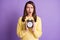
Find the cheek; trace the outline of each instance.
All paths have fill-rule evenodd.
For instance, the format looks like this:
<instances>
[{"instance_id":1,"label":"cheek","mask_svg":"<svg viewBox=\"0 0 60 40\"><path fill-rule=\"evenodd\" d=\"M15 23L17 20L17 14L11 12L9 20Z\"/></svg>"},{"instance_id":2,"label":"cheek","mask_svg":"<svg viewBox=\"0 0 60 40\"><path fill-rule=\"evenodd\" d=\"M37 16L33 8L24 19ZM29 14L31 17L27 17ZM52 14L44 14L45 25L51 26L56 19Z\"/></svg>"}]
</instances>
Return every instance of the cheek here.
<instances>
[{"instance_id":1,"label":"cheek","mask_svg":"<svg viewBox=\"0 0 60 40\"><path fill-rule=\"evenodd\" d=\"M29 10L29 8L26 8L27 13Z\"/></svg>"},{"instance_id":2,"label":"cheek","mask_svg":"<svg viewBox=\"0 0 60 40\"><path fill-rule=\"evenodd\" d=\"M35 11L33 10L35 9L31 9L31 12Z\"/></svg>"}]
</instances>

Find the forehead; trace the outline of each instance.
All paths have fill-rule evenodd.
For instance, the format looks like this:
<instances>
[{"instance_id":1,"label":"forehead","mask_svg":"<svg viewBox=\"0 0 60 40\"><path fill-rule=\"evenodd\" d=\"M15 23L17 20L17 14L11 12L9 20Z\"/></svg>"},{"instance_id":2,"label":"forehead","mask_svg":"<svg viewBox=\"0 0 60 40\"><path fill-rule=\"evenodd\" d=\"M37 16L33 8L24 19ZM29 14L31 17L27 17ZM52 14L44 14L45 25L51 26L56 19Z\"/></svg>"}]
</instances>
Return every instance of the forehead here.
<instances>
[{"instance_id":1,"label":"forehead","mask_svg":"<svg viewBox=\"0 0 60 40\"><path fill-rule=\"evenodd\" d=\"M33 7L33 5L31 4L27 4L27 7Z\"/></svg>"}]
</instances>

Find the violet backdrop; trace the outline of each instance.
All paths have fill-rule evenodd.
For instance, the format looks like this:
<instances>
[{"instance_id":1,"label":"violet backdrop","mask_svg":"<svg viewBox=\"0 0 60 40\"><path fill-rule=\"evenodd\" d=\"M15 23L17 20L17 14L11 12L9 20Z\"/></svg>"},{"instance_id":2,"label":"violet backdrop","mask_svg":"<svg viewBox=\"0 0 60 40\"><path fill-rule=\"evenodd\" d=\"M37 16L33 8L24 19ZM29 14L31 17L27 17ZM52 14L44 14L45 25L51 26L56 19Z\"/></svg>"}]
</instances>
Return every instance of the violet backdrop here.
<instances>
[{"instance_id":1,"label":"violet backdrop","mask_svg":"<svg viewBox=\"0 0 60 40\"><path fill-rule=\"evenodd\" d=\"M42 31L43 33L41 38L39 39L42 40L60 40L60 0L32 0L35 4L36 8L36 12L39 17L41 17L42 21ZM23 15L23 12L25 4L28 0L0 0L0 40L19 40L19 39L16 34L16 30L17 26L18 18Z\"/></svg>"}]
</instances>

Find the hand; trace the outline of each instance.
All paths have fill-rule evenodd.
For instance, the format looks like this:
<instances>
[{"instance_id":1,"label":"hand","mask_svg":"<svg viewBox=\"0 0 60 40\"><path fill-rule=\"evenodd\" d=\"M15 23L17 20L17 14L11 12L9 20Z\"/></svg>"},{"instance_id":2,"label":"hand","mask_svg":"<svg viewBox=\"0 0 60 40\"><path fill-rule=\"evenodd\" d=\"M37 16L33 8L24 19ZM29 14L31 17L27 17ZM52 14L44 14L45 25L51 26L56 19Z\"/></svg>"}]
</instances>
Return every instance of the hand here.
<instances>
[{"instance_id":1,"label":"hand","mask_svg":"<svg viewBox=\"0 0 60 40\"><path fill-rule=\"evenodd\" d=\"M28 30L27 23L27 21L25 21L25 30Z\"/></svg>"},{"instance_id":2,"label":"hand","mask_svg":"<svg viewBox=\"0 0 60 40\"><path fill-rule=\"evenodd\" d=\"M32 31L33 33L35 31L35 27L36 23L34 21Z\"/></svg>"}]
</instances>

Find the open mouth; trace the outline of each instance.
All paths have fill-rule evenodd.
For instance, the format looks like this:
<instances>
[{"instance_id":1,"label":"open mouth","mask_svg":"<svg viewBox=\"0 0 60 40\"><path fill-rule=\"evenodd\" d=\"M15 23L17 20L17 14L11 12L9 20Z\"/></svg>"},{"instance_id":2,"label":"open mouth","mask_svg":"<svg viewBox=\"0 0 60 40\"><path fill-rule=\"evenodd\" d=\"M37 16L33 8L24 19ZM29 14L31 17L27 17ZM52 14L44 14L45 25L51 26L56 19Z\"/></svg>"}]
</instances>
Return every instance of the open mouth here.
<instances>
[{"instance_id":1,"label":"open mouth","mask_svg":"<svg viewBox=\"0 0 60 40\"><path fill-rule=\"evenodd\" d=\"M31 13L30 11L29 13Z\"/></svg>"}]
</instances>

